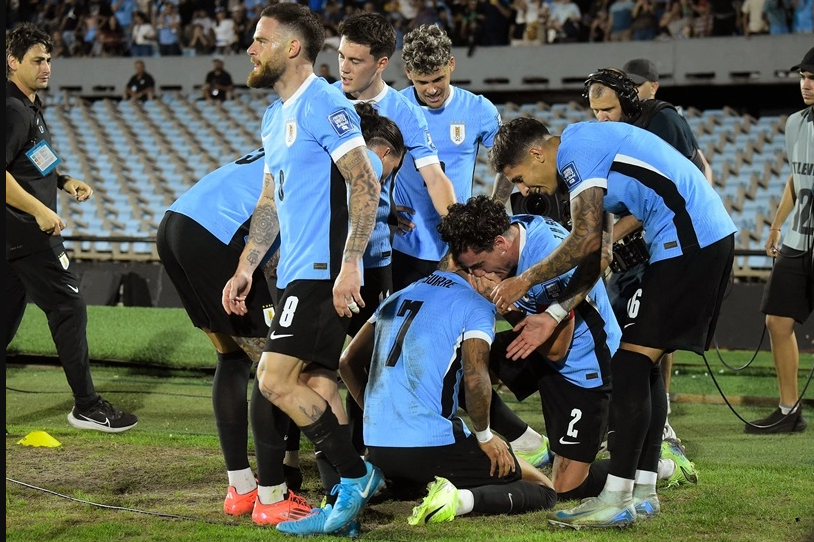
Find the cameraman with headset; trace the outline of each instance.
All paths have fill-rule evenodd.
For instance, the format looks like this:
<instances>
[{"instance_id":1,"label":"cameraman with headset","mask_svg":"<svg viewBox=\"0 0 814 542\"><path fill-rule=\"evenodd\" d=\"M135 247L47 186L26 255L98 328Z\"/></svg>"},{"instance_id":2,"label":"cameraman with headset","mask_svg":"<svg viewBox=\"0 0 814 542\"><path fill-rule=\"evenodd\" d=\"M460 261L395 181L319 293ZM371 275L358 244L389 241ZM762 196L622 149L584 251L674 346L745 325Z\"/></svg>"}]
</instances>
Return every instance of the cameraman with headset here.
<instances>
[{"instance_id":1,"label":"cameraman with headset","mask_svg":"<svg viewBox=\"0 0 814 542\"><path fill-rule=\"evenodd\" d=\"M637 126L657 135L694 163L704 174L708 181L712 182L711 168L700 149L688 123L672 104L652 98L655 94L655 89L647 88L646 81L657 81L658 75L654 64L645 58L629 61L625 66L640 73L629 75L620 70L611 68L601 69L591 74L585 82L583 94L597 120L623 122ZM627 310L627 303L639 287L642 275L647 264L648 254L642 235L641 223L631 215L624 215L614 224L614 258L611 268L613 272L607 283L607 289L617 318L622 321ZM660 467L660 478L667 479L668 486L697 482L697 473L693 465L686 458L674 431L667 420L663 431L662 459L672 459L676 468L668 464ZM669 386L672 367L673 353L665 353L660 361L662 375L667 393L668 415L669 411Z\"/></svg>"}]
</instances>

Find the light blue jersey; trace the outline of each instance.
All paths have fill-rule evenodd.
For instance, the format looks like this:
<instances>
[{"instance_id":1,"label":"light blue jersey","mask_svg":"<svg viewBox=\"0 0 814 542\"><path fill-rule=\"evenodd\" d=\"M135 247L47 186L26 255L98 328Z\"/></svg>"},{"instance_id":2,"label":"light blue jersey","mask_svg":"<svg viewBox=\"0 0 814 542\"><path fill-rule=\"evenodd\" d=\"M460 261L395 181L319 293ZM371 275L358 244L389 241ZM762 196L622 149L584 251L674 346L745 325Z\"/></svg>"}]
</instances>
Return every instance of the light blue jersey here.
<instances>
[{"instance_id":1,"label":"light blue jersey","mask_svg":"<svg viewBox=\"0 0 814 542\"><path fill-rule=\"evenodd\" d=\"M456 201L464 203L471 197L474 172L478 150L481 145L490 148L501 122L498 110L488 99L457 87L451 87L449 97L441 108L435 109L420 105L412 86L400 92L414 104L421 107L427 120L432 140L437 148L442 167L454 186ZM441 241L437 228L440 218L412 159L408 155L399 171L396 181L394 199L397 205L405 206L416 211L409 218L416 226L414 231L394 237L393 247L400 252L422 260L439 261L447 251L446 244Z\"/></svg>"},{"instance_id":2,"label":"light blue jersey","mask_svg":"<svg viewBox=\"0 0 814 542\"><path fill-rule=\"evenodd\" d=\"M437 271L428 277L420 280L393 294L381 304L371 319L375 324L375 341L368 382L365 392L364 427L364 443L369 446L398 447L424 447L449 445L455 442L454 425L465 425L457 417L459 392L463 375L461 346L465 339L482 339L490 345L494 341L495 306L475 291L465 279L454 273Z\"/></svg>"},{"instance_id":3,"label":"light blue jersey","mask_svg":"<svg viewBox=\"0 0 814 542\"><path fill-rule=\"evenodd\" d=\"M359 127L360 118L344 95L313 73L287 101L277 100L264 113L261 132L265 152L265 171L273 176L275 184L275 197L280 225L281 245L277 287L283 290L292 280L332 280L338 275L349 227L348 188L335 163L350 151L365 144Z\"/></svg>"},{"instance_id":4,"label":"light blue jersey","mask_svg":"<svg viewBox=\"0 0 814 542\"><path fill-rule=\"evenodd\" d=\"M628 212L643 223L645 241L649 250L651 263L679 256L692 247L704 248L734 233L737 229L728 214L721 199L698 168L664 140L647 131L625 123L588 121L571 124L563 131L557 157L557 167L573 198L586 188L600 187L606 190L604 201L605 210L620 215Z\"/></svg>"},{"instance_id":5,"label":"light blue jersey","mask_svg":"<svg viewBox=\"0 0 814 542\"><path fill-rule=\"evenodd\" d=\"M618 348L621 337L621 331L611 307L603 281L599 280L582 303L574 311L575 322L572 343L564 359L560 362L546 361L551 367L572 383L583 388L596 388L609 383L611 358ZM510 221L520 227L520 251L516 274L518 275L547 257L569 233L564 227L550 218L533 215L515 215ZM527 314L538 314L558 298L570 280L574 270L570 270L566 274L533 286L524 297L515 304Z\"/></svg>"},{"instance_id":6,"label":"light blue jersey","mask_svg":"<svg viewBox=\"0 0 814 542\"><path fill-rule=\"evenodd\" d=\"M263 184L264 150L260 148L207 174L185 192L170 206L168 210L185 215L201 225L223 243L228 245L233 239L236 232L242 228L246 229L259 199Z\"/></svg>"},{"instance_id":7,"label":"light blue jersey","mask_svg":"<svg viewBox=\"0 0 814 542\"><path fill-rule=\"evenodd\" d=\"M392 120L399 128L402 134L407 152L418 168L439 163L437 150L432 143L427 122L421 109L395 90L385 84L383 90L371 100L364 100L374 105L380 114ZM381 192L376 224L363 259L365 268L374 268L383 267L391 263L391 235L388 223L391 207L391 199L394 182L392 178L384 180ZM362 100L356 100L345 94L354 105ZM341 80L332 85L341 90Z\"/></svg>"},{"instance_id":8,"label":"light blue jersey","mask_svg":"<svg viewBox=\"0 0 814 542\"><path fill-rule=\"evenodd\" d=\"M241 232L243 236L239 243L245 244L250 226L250 221L261 192L264 166L264 150L260 148L207 174L177 199L168 210L187 216L202 226L224 244L234 241L236 233ZM374 170L380 177L382 170L382 162L372 150L367 151ZM278 250L280 243L279 234L267 254L272 254Z\"/></svg>"}]
</instances>

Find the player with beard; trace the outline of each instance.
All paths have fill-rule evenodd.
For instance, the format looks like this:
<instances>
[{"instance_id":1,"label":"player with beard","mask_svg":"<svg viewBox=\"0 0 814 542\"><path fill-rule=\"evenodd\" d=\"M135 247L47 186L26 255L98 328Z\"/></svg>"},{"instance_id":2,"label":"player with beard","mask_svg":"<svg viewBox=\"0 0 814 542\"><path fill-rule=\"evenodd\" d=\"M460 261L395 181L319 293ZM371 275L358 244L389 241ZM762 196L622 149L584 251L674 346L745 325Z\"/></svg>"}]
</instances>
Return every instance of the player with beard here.
<instances>
[{"instance_id":1,"label":"player with beard","mask_svg":"<svg viewBox=\"0 0 814 542\"><path fill-rule=\"evenodd\" d=\"M324 28L318 17L303 5L286 3L263 8L248 53L255 67L246 81L250 88L273 88L280 97L265 112L260 133L265 151L263 189L252 217L249 236L234 275L224 287L222 302L227 313L244 314L253 273L279 233L281 242L277 281L279 303L256 373L261 394L285 412L340 474L336 503L322 515L322 522L298 523L294 515L277 524L280 531L301 534L331 533L347 527L384 482L380 470L359 457L342 423L346 422L336 380L339 356L346 338L350 316L364 305L360 292L362 281L362 258L375 223L380 191L379 181L366 152L358 115L342 93L314 74L314 62L324 43ZM282 477L270 496L277 501L284 499L285 487ZM280 457L286 451L283 435L276 435Z\"/></svg>"}]
</instances>

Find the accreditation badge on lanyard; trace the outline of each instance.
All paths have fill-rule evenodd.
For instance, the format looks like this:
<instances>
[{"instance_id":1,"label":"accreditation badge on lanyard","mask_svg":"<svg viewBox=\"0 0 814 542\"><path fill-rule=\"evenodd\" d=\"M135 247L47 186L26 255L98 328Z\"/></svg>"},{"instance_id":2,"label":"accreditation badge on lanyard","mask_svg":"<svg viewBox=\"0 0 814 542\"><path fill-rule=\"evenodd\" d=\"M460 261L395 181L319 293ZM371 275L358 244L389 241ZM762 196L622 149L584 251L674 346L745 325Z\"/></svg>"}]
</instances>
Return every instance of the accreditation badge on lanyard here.
<instances>
[{"instance_id":1,"label":"accreditation badge on lanyard","mask_svg":"<svg viewBox=\"0 0 814 542\"><path fill-rule=\"evenodd\" d=\"M30 161L40 172L44 176L48 174L56 168L62 161L62 160L44 139L24 154Z\"/></svg>"}]
</instances>

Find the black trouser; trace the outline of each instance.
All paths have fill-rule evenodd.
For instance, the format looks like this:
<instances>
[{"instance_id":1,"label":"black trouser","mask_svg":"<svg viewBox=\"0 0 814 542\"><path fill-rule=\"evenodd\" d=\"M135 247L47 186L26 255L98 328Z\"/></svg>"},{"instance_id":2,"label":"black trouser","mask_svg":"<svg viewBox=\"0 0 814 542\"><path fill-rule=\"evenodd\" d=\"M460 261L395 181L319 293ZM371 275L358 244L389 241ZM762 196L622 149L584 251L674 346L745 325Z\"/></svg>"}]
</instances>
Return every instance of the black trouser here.
<instances>
[{"instance_id":1,"label":"black trouser","mask_svg":"<svg viewBox=\"0 0 814 542\"><path fill-rule=\"evenodd\" d=\"M7 346L15 336L25 312L27 297L45 313L58 356L77 405L84 407L89 406L98 399L91 375L86 331L87 325L87 312L85 302L79 291L79 279L68 269L63 268L58 256L65 252L64 246L60 245L49 250L8 261L6 267L6 302L7 306L6 339Z\"/></svg>"}]
</instances>

